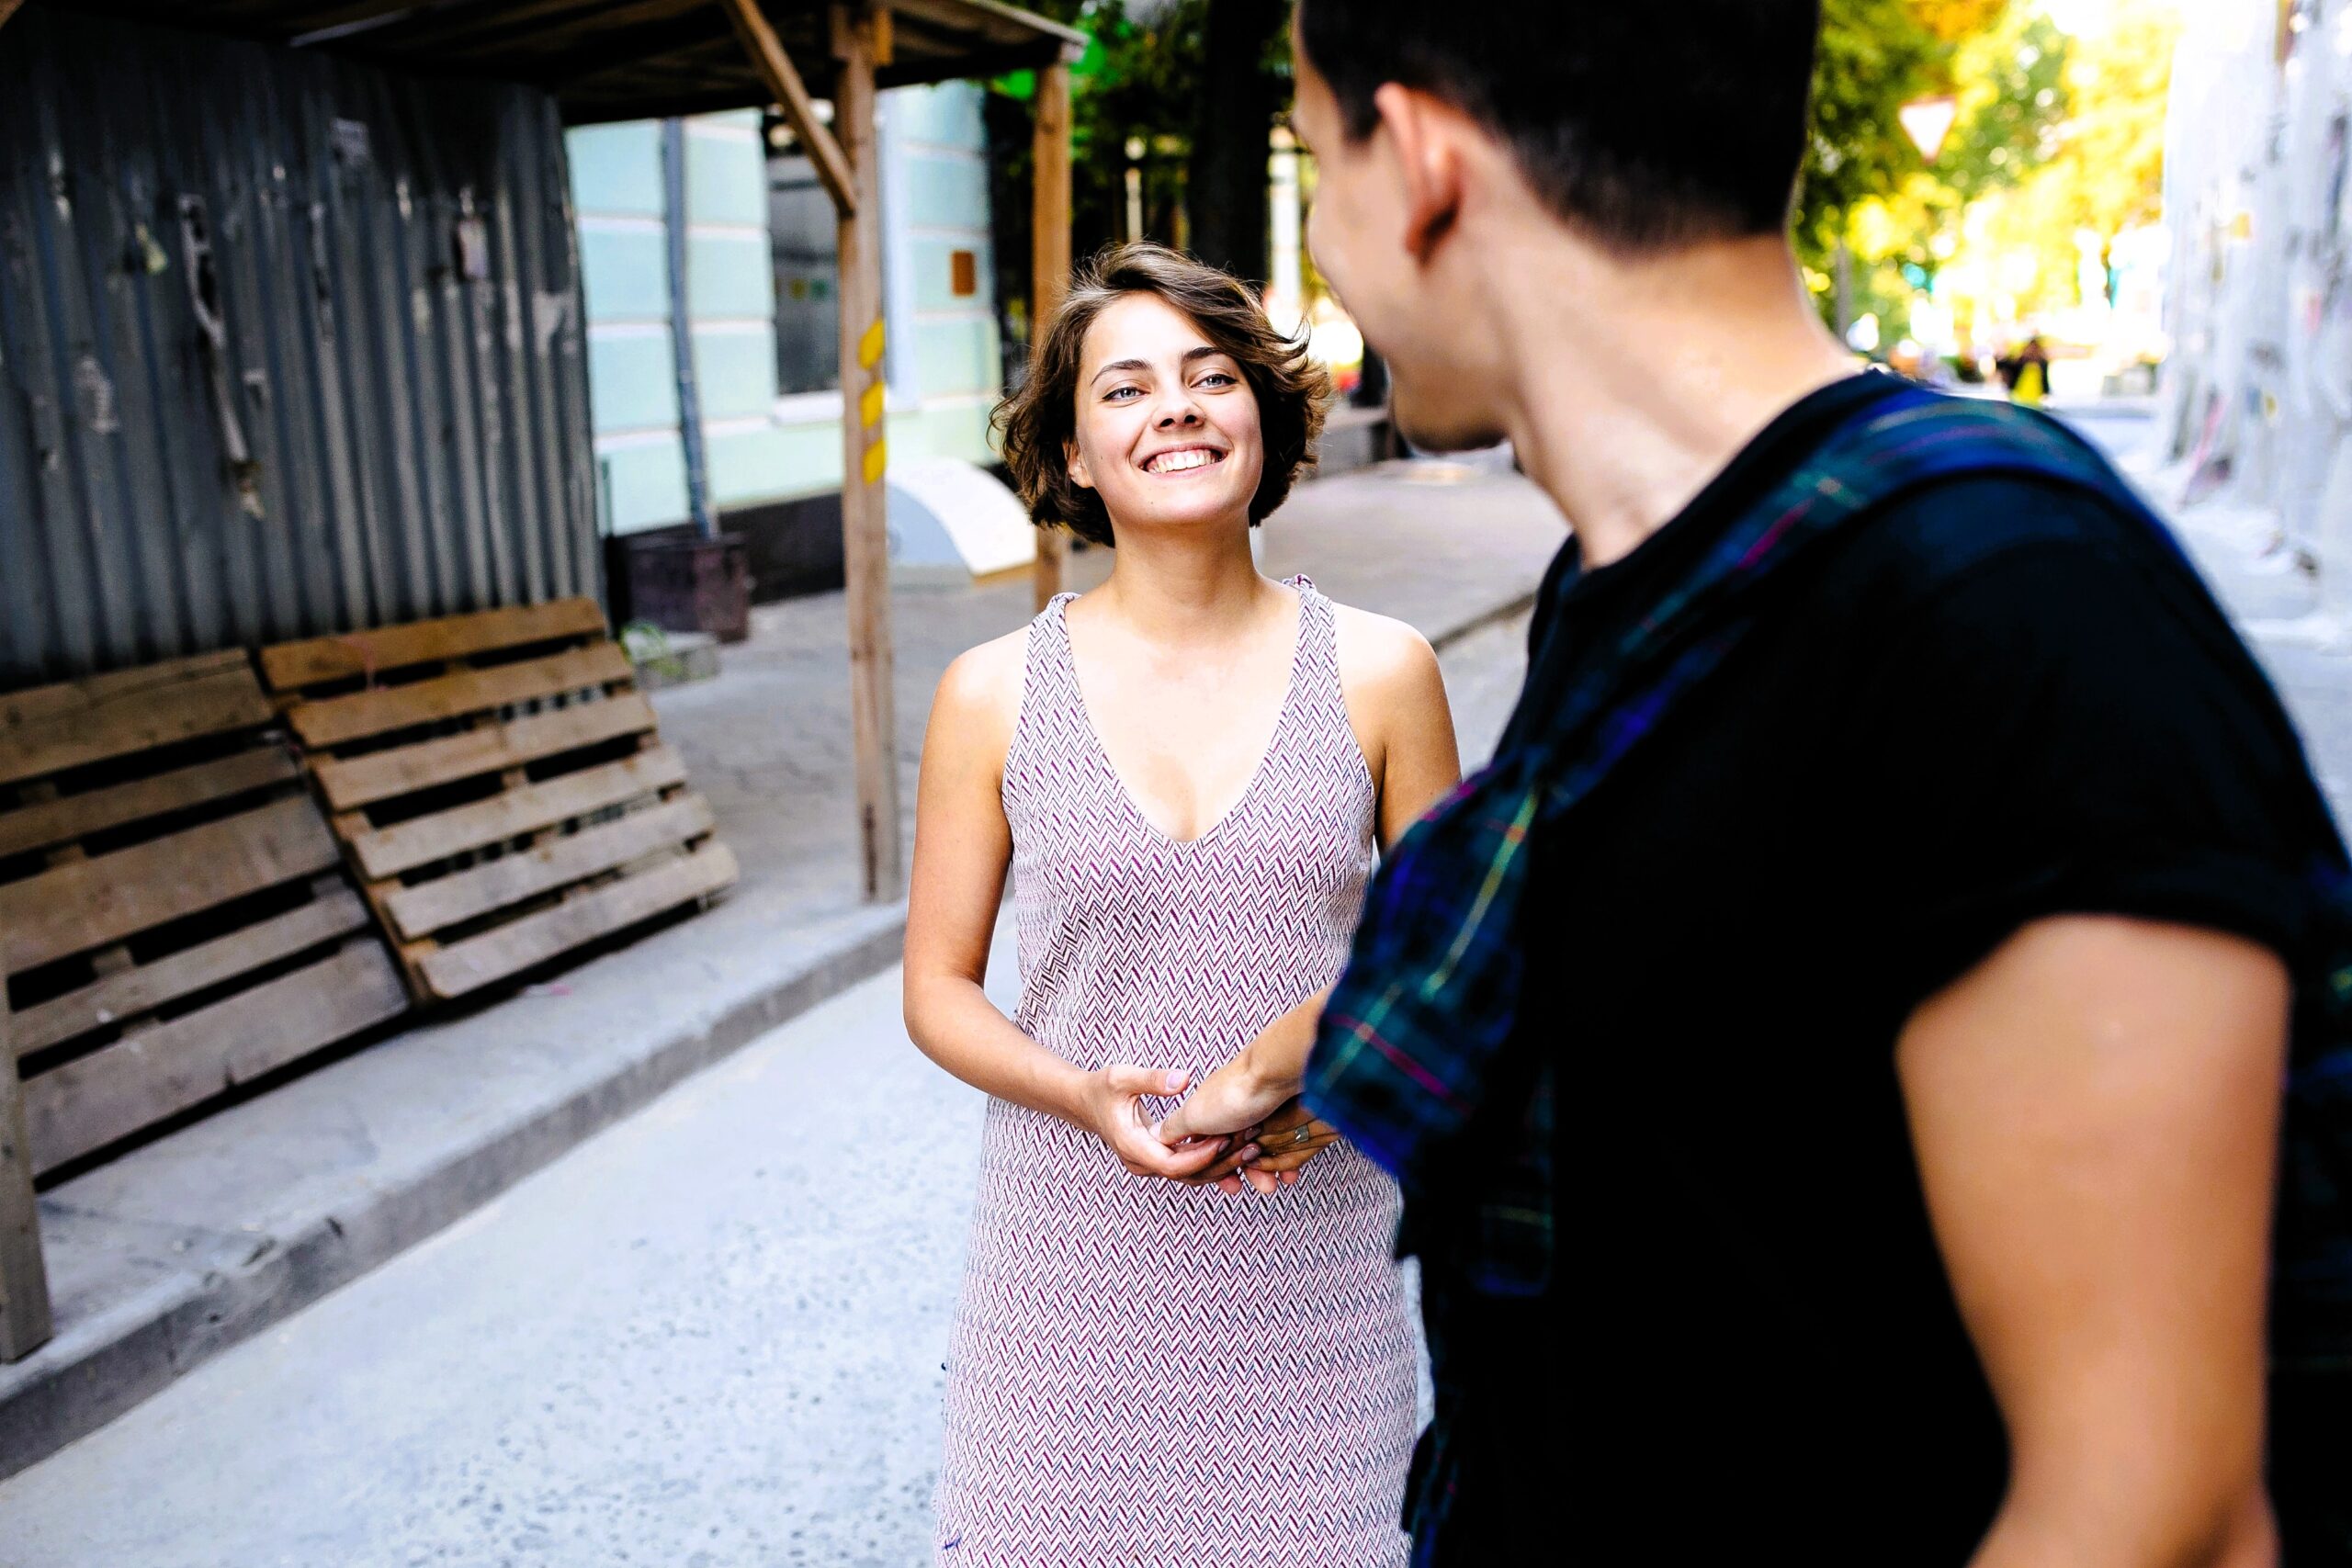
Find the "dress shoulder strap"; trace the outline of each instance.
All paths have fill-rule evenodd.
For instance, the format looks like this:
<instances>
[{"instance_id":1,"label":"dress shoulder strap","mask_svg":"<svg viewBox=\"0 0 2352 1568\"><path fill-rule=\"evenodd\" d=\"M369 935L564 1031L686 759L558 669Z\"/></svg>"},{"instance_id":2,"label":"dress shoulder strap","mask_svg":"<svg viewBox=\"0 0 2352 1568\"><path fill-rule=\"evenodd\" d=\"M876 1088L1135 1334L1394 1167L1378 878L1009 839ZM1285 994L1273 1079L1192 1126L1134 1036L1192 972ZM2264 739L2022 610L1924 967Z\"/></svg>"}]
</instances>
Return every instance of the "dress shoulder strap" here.
<instances>
[{"instance_id":1,"label":"dress shoulder strap","mask_svg":"<svg viewBox=\"0 0 2352 1568\"><path fill-rule=\"evenodd\" d=\"M1077 694L1064 611L1075 593L1056 594L1030 621L1024 649L1023 682L1013 731L1008 752L1008 765L1032 744L1039 728L1051 729L1067 722Z\"/></svg>"},{"instance_id":2,"label":"dress shoulder strap","mask_svg":"<svg viewBox=\"0 0 2352 1568\"><path fill-rule=\"evenodd\" d=\"M1301 604L1296 663L1293 671L1294 698L1301 716L1313 723L1337 718L1350 747L1356 745L1352 729L1348 728L1339 665L1336 605L1302 574L1286 580L1300 595Z\"/></svg>"}]
</instances>

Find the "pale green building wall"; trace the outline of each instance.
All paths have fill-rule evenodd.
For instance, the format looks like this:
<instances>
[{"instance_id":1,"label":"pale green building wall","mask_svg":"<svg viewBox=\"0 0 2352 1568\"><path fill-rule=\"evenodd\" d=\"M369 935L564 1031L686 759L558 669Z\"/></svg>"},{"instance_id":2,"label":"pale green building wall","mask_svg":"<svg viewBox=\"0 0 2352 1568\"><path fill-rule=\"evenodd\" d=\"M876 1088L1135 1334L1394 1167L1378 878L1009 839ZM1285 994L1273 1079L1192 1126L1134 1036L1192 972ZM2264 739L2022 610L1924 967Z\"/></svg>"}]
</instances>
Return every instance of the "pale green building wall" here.
<instances>
[{"instance_id":1,"label":"pale green building wall","mask_svg":"<svg viewBox=\"0 0 2352 1568\"><path fill-rule=\"evenodd\" d=\"M882 93L879 103L889 389L888 434L893 458L939 453L989 462L988 415L1001 384L990 272L989 209L980 86L961 83ZM842 477L838 393L777 397L765 156L755 110L687 120L687 300L713 502L719 510L836 489ZM582 255L601 518L607 532L625 533L681 523L689 516L672 348L659 123L647 121L575 129L567 136ZM976 254L978 288L966 298L953 293L953 254L959 249Z\"/></svg>"}]
</instances>

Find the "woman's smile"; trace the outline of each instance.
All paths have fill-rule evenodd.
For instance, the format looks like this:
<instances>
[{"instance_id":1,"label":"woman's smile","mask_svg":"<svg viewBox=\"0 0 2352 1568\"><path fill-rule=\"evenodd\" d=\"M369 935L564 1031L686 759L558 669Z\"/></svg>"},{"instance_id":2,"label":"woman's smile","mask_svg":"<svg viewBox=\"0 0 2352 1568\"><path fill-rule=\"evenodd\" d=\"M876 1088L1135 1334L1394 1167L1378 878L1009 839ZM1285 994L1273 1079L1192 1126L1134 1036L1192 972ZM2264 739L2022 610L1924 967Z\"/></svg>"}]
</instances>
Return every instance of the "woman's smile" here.
<instances>
[{"instance_id":1,"label":"woman's smile","mask_svg":"<svg viewBox=\"0 0 2352 1568\"><path fill-rule=\"evenodd\" d=\"M1223 450L1204 445L1191 445L1178 447L1164 448L1144 458L1138 465L1147 472L1163 476L1198 470L1221 463L1226 456Z\"/></svg>"}]
</instances>

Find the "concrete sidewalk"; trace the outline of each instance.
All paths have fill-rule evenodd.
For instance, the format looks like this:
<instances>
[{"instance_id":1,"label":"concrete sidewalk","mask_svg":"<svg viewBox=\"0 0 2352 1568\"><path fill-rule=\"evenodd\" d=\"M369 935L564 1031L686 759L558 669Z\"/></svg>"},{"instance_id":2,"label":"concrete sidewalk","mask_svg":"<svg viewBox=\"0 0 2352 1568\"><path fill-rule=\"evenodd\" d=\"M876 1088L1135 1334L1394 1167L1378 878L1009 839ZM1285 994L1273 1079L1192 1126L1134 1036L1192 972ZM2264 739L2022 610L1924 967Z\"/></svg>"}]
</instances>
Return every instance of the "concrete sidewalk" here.
<instances>
[{"instance_id":1,"label":"concrete sidewalk","mask_svg":"<svg viewBox=\"0 0 2352 1568\"><path fill-rule=\"evenodd\" d=\"M857 897L844 610L837 594L761 608L751 642L726 649L720 677L656 696L666 739L684 754L743 872L727 900L509 997L365 1045L51 1189L40 1204L59 1333L32 1358L0 1370L0 1476L15 1472L155 1393L182 1373L444 1227L696 1070L897 959L904 906L867 906ZM1333 598L1404 619L1443 645L1522 607L1564 534L1555 511L1531 485L1491 461L1387 465L1303 485L1264 533L1261 564L1276 575L1305 570ZM894 597L901 795L910 812L922 725L938 676L957 651L1025 622L1033 592L1025 579L966 589L902 591ZM1099 549L1072 558L1070 586L1100 581L1110 558Z\"/></svg>"}]
</instances>

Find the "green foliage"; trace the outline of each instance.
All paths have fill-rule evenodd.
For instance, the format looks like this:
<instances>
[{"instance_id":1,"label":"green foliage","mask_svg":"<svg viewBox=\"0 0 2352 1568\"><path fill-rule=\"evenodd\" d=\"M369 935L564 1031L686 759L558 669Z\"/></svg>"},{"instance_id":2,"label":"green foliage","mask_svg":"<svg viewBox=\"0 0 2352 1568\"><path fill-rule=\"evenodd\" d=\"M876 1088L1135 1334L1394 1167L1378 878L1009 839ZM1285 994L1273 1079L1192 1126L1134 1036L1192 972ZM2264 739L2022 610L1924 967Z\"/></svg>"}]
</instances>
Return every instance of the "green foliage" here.
<instances>
[{"instance_id":1,"label":"green foliage","mask_svg":"<svg viewBox=\"0 0 2352 1568\"><path fill-rule=\"evenodd\" d=\"M1793 234L1801 260L1825 273L1854 206L1869 197L1892 192L1905 175L1921 167L1919 156L1901 129L1896 111L1902 104L1929 89L1946 49L1919 21L1905 0L1826 0L1815 79L1813 137L1801 178Z\"/></svg>"},{"instance_id":2,"label":"green foliage","mask_svg":"<svg viewBox=\"0 0 2352 1568\"><path fill-rule=\"evenodd\" d=\"M1072 74L1073 252L1080 258L1119 235L1123 221L1127 145L1139 139L1145 150L1147 232L1171 243L1182 238L1182 176L1203 85L1205 28L1211 0L1168 0L1157 5L1135 5L1132 0L1027 0L1026 8L1085 30L1092 41ZM991 85L1000 93L1026 99L1035 89L1025 72Z\"/></svg>"},{"instance_id":3,"label":"green foliage","mask_svg":"<svg viewBox=\"0 0 2352 1568\"><path fill-rule=\"evenodd\" d=\"M1850 252L1850 305L1855 313L1875 312L1892 331L1901 331L1911 298L1951 251L1962 208L1983 196L2018 185L2056 154L2067 108L2067 40L2038 8L2020 0L1826 0L1816 83L1815 142L1803 176L1793 237L1826 315L1834 318L1836 254L1842 241ZM1958 98L1958 116L1932 167L1902 130L1898 112L1905 102L1939 92Z\"/></svg>"},{"instance_id":4,"label":"green foliage","mask_svg":"<svg viewBox=\"0 0 2352 1568\"><path fill-rule=\"evenodd\" d=\"M1957 65L1964 85L1962 110L1934 172L1960 198L1968 199L2014 185L2052 157L2057 149L2057 131L2068 110L2067 73L2069 40L2041 11L2030 11L1991 29L1962 49Z\"/></svg>"}]
</instances>

